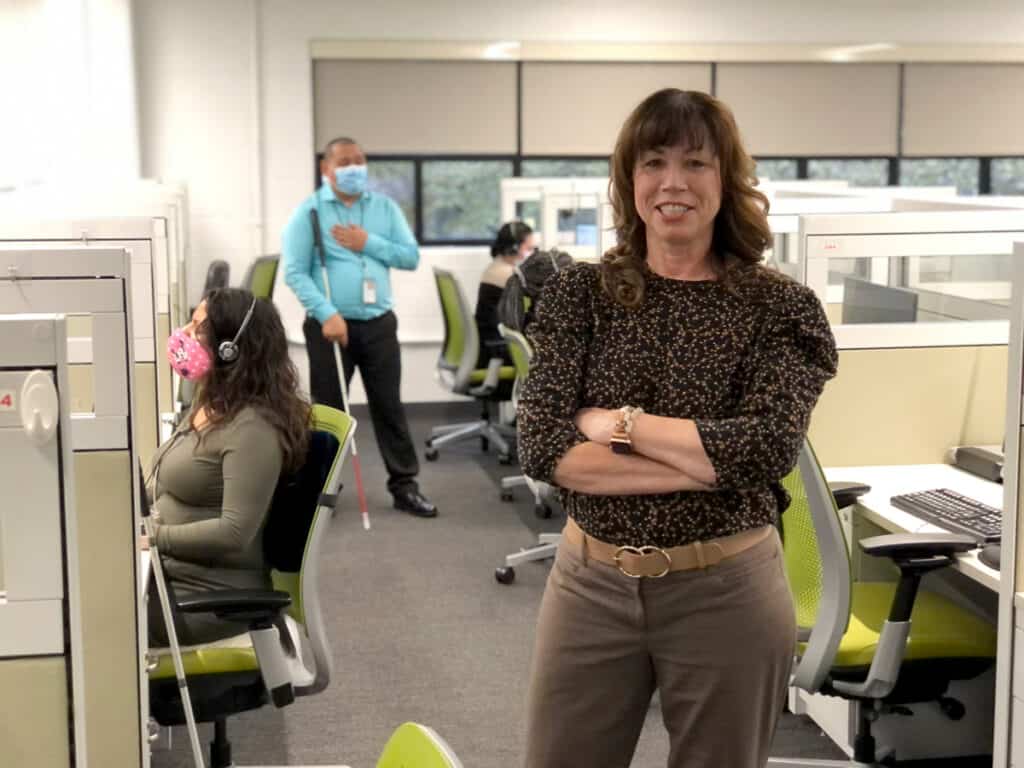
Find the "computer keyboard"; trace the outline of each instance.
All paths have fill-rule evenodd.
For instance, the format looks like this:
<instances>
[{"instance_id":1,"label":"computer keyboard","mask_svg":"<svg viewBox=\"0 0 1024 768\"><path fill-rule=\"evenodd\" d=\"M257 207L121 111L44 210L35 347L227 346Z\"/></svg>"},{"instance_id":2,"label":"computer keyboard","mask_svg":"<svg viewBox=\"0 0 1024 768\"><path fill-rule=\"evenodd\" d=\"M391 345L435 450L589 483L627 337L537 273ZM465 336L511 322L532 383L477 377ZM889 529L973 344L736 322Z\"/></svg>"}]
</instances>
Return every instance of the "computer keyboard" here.
<instances>
[{"instance_id":1,"label":"computer keyboard","mask_svg":"<svg viewBox=\"0 0 1024 768\"><path fill-rule=\"evenodd\" d=\"M892 505L944 529L977 537L979 541L987 543L1001 541L1002 511L948 489L936 489L893 496L890 500Z\"/></svg>"}]
</instances>

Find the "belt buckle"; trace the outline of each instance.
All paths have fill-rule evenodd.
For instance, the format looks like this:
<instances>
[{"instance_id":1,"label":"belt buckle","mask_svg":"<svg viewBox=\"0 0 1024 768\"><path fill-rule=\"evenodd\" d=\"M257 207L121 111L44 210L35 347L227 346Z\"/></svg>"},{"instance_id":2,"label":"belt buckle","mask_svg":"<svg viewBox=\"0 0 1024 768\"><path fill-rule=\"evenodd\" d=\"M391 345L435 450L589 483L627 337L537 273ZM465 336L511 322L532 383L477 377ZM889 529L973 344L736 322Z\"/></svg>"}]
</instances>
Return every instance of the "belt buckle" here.
<instances>
[{"instance_id":1,"label":"belt buckle","mask_svg":"<svg viewBox=\"0 0 1024 768\"><path fill-rule=\"evenodd\" d=\"M613 556L613 560L620 573L630 578L638 579L641 578L662 578L670 572L672 563L671 556L663 549L659 547L648 545L637 547L626 545L618 548ZM621 561L621 557L623 553L630 553L641 557L650 554L659 553L665 560L665 567L661 572L647 576L630 572L624 568Z\"/></svg>"}]
</instances>

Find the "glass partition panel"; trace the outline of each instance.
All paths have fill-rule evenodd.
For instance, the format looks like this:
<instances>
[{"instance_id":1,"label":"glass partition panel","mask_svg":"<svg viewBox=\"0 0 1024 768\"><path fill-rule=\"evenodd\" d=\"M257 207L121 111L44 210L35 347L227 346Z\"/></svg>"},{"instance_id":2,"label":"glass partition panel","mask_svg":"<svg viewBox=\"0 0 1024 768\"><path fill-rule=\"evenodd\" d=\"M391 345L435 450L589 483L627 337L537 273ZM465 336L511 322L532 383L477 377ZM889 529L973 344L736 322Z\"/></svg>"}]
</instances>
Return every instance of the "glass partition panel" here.
<instances>
[{"instance_id":1,"label":"glass partition panel","mask_svg":"<svg viewBox=\"0 0 1024 768\"><path fill-rule=\"evenodd\" d=\"M823 301L841 348L1001 344L1007 341L1011 284L1011 253L1014 239L1024 233L946 233L859 236L874 242L853 244L854 236L808 237L806 280Z\"/></svg>"},{"instance_id":2,"label":"glass partition panel","mask_svg":"<svg viewBox=\"0 0 1024 768\"><path fill-rule=\"evenodd\" d=\"M556 193L545 195L543 201L543 242L545 247L556 247L569 253L576 259L595 259L600 256L601 240L598 223L601 200L598 195L587 193Z\"/></svg>"},{"instance_id":3,"label":"glass partition panel","mask_svg":"<svg viewBox=\"0 0 1024 768\"><path fill-rule=\"evenodd\" d=\"M529 225L532 229L536 231L540 229L541 222L540 215L540 204L539 200L518 200L515 204L515 218Z\"/></svg>"}]
</instances>

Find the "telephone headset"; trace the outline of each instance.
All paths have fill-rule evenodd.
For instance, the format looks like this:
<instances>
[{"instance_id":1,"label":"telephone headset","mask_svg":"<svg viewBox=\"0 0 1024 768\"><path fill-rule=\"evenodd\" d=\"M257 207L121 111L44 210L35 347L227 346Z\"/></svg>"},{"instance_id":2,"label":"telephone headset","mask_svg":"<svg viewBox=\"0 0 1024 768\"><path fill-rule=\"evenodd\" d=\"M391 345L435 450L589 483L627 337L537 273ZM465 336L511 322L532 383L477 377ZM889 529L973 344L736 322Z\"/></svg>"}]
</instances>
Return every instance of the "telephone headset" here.
<instances>
[{"instance_id":1,"label":"telephone headset","mask_svg":"<svg viewBox=\"0 0 1024 768\"><path fill-rule=\"evenodd\" d=\"M238 341L250 321L253 314L257 299L254 298L238 330L233 339L224 341L219 344L217 348L217 355L220 360L226 363L232 363L237 359L239 354Z\"/></svg>"}]
</instances>

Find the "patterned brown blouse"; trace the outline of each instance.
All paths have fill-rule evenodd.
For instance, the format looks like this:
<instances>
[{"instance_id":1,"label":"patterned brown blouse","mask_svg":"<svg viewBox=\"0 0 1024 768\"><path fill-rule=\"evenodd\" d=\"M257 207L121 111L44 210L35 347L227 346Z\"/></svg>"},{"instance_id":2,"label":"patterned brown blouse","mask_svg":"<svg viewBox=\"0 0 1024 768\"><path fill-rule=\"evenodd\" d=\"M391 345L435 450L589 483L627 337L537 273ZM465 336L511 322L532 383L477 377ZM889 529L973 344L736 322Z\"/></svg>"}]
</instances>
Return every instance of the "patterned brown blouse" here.
<instances>
[{"instance_id":1,"label":"patterned brown blouse","mask_svg":"<svg viewBox=\"0 0 1024 768\"><path fill-rule=\"evenodd\" d=\"M683 281L663 278L645 269L646 295L639 309L624 309L601 289L597 265L579 264L556 275L547 285L530 332L535 351L531 371L518 405L519 456L525 474L550 483L556 464L570 448L587 440L572 422L576 410L586 406L614 408L632 404L658 416L693 419L718 479L714 491L624 496L589 495L562 489L562 502L568 514L590 535L613 544L671 546L727 535L772 523L789 502L778 481L795 466L812 410L827 380L836 374L837 356L834 339L820 302L810 289L759 266L731 292L718 281Z\"/></svg>"}]
</instances>

